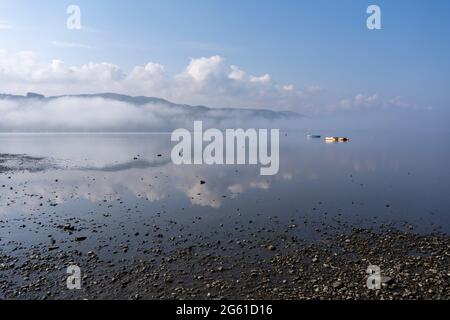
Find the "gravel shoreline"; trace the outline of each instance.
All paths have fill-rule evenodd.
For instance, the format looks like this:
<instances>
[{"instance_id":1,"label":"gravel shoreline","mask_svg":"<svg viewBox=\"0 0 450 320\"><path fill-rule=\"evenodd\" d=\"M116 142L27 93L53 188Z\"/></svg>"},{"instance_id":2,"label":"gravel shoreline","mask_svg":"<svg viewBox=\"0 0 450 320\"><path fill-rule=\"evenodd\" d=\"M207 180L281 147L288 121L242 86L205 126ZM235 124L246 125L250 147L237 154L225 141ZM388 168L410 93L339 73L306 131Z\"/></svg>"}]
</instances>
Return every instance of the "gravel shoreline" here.
<instances>
[{"instance_id":1,"label":"gravel shoreline","mask_svg":"<svg viewBox=\"0 0 450 320\"><path fill-rule=\"evenodd\" d=\"M196 245L182 246L169 252L157 247L146 251L147 259L125 260L118 264L100 259L95 252L84 253L76 251L66 253L35 247L30 253L28 262L18 264L14 256L0 253L0 290L3 299L179 299L187 300L194 299L287 299L291 300L320 299L439 299L448 300L450 296L450 237L443 234L420 235L395 229L386 228L377 232L367 229L354 229L346 234L341 234L313 243L307 243L289 235L277 233L267 237L249 239L238 245L219 242L203 242ZM83 271L82 290L66 290L65 285L66 278L64 266L70 265L75 260ZM380 266L383 285L380 290L370 290L366 287L368 265ZM14 280L12 275L19 275L20 281Z\"/></svg>"}]
</instances>

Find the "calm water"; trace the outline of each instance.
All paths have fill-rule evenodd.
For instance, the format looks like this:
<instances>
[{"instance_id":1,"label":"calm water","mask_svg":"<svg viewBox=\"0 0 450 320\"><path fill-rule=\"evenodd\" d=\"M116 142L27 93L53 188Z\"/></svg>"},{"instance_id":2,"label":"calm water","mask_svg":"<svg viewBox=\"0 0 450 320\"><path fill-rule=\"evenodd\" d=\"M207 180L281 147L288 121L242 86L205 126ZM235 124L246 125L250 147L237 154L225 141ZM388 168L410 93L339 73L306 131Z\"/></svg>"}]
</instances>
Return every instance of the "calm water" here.
<instances>
[{"instance_id":1,"label":"calm water","mask_svg":"<svg viewBox=\"0 0 450 320\"><path fill-rule=\"evenodd\" d=\"M384 222L402 223L407 220L419 232L441 231L450 234L450 185L449 148L443 147L441 139L432 139L426 135L391 135L376 133L350 133L352 141L346 144L327 144L321 139L307 140L305 133L290 132L281 134L280 171L277 176L265 177L259 175L259 166L173 166L169 158L172 146L169 134L0 134L0 153L23 154L44 158L33 171L0 173L0 212L1 230L0 245L6 250L10 244L30 245L47 243L49 236L63 242L65 236L59 226L69 223L80 226L79 234L86 233L92 245L131 237L130 233L144 232L148 227L157 224L167 234L175 236L180 232L206 234L211 226L223 225L224 232L236 231L239 225L249 223L256 225L308 220L312 222L299 231L307 238L313 238L315 228L325 221L331 223L343 220L354 226L377 225ZM89 236L93 231L97 236Z\"/></svg>"}]
</instances>

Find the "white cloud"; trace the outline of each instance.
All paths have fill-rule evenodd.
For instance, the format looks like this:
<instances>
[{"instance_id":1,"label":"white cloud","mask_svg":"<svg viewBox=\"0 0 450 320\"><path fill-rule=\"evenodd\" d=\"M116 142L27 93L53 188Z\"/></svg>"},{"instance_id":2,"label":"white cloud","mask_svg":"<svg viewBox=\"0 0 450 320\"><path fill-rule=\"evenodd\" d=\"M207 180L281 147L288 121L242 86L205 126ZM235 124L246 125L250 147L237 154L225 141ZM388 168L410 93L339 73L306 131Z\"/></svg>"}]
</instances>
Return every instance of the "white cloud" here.
<instances>
[{"instance_id":1,"label":"white cloud","mask_svg":"<svg viewBox=\"0 0 450 320\"><path fill-rule=\"evenodd\" d=\"M196 81L198 82L202 82L213 76L219 77L222 73L223 69L223 58L219 56L213 56L209 58L192 59L186 70L186 74Z\"/></svg>"},{"instance_id":2,"label":"white cloud","mask_svg":"<svg viewBox=\"0 0 450 320\"><path fill-rule=\"evenodd\" d=\"M229 74L228 77L233 80L241 80L241 81L245 79L246 75L247 74L238 67L234 65L233 65L229 68L231 69Z\"/></svg>"},{"instance_id":3,"label":"white cloud","mask_svg":"<svg viewBox=\"0 0 450 320\"><path fill-rule=\"evenodd\" d=\"M139 66L134 67L130 73L127 77L127 81L133 82L134 81L138 81L148 83L146 84L150 86L157 85L157 83L165 80L165 69L162 65L155 63L148 63L145 67Z\"/></svg>"},{"instance_id":4,"label":"white cloud","mask_svg":"<svg viewBox=\"0 0 450 320\"><path fill-rule=\"evenodd\" d=\"M255 76L252 76L250 79L251 82L265 84L269 84L271 82L271 78L269 74L265 74L265 75L259 77Z\"/></svg>"},{"instance_id":5,"label":"white cloud","mask_svg":"<svg viewBox=\"0 0 450 320\"><path fill-rule=\"evenodd\" d=\"M393 98L387 99L383 99L377 94L366 95L364 94L358 94L351 98L347 99L343 99L336 105L332 105L330 108L331 111L341 110L356 111L360 110L387 109L407 107L412 107L411 105L405 102L398 96Z\"/></svg>"}]
</instances>

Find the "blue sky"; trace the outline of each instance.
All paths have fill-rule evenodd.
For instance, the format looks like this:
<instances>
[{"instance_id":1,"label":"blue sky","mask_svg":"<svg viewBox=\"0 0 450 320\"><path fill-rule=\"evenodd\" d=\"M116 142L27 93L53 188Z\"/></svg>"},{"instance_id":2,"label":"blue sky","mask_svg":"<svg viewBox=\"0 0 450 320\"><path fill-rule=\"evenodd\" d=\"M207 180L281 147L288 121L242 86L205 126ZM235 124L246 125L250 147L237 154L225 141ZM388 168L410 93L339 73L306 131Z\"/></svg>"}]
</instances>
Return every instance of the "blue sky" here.
<instances>
[{"instance_id":1,"label":"blue sky","mask_svg":"<svg viewBox=\"0 0 450 320\"><path fill-rule=\"evenodd\" d=\"M423 107L446 108L450 97L447 87L450 82L450 18L450 1L395 1L333 0L305 1L209 0L113 1L109 0L45 1L5 0L0 2L0 38L0 48L12 53L25 50L35 52L42 61L61 60L68 65L82 65L89 62L111 62L128 72L135 66L153 62L163 65L167 73L174 74L182 72L192 58L220 56L227 65L236 65L254 76L267 74L279 84L292 84L297 88L320 87L323 95L339 100L353 97L358 94L369 96L375 94L386 99L401 97L405 103ZM66 28L66 7L74 3L81 8L84 31L71 31ZM369 31L366 27L366 7L371 4L380 5L382 12L382 30ZM76 44L80 47L61 46L57 43Z\"/></svg>"}]
</instances>

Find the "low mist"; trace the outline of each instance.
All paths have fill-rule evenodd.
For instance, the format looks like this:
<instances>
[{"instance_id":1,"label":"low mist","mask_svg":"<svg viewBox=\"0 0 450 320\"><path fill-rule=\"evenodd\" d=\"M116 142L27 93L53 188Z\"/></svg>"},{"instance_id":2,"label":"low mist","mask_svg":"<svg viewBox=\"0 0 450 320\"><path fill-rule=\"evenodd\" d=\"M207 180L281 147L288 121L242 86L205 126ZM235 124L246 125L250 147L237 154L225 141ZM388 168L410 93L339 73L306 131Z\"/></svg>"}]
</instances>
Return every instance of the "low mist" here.
<instances>
[{"instance_id":1,"label":"low mist","mask_svg":"<svg viewBox=\"0 0 450 320\"><path fill-rule=\"evenodd\" d=\"M193 107L168 104L149 103L141 105L97 97L62 97L49 99L6 99L0 100L0 132L165 132L180 128L191 129L195 120L203 120L205 127L229 128L240 127L248 128L252 127L256 128L260 127L269 128L273 127L288 128L294 127L301 118L295 115L293 120L287 115L269 111L261 110L227 109L213 109L202 107Z\"/></svg>"}]
</instances>

